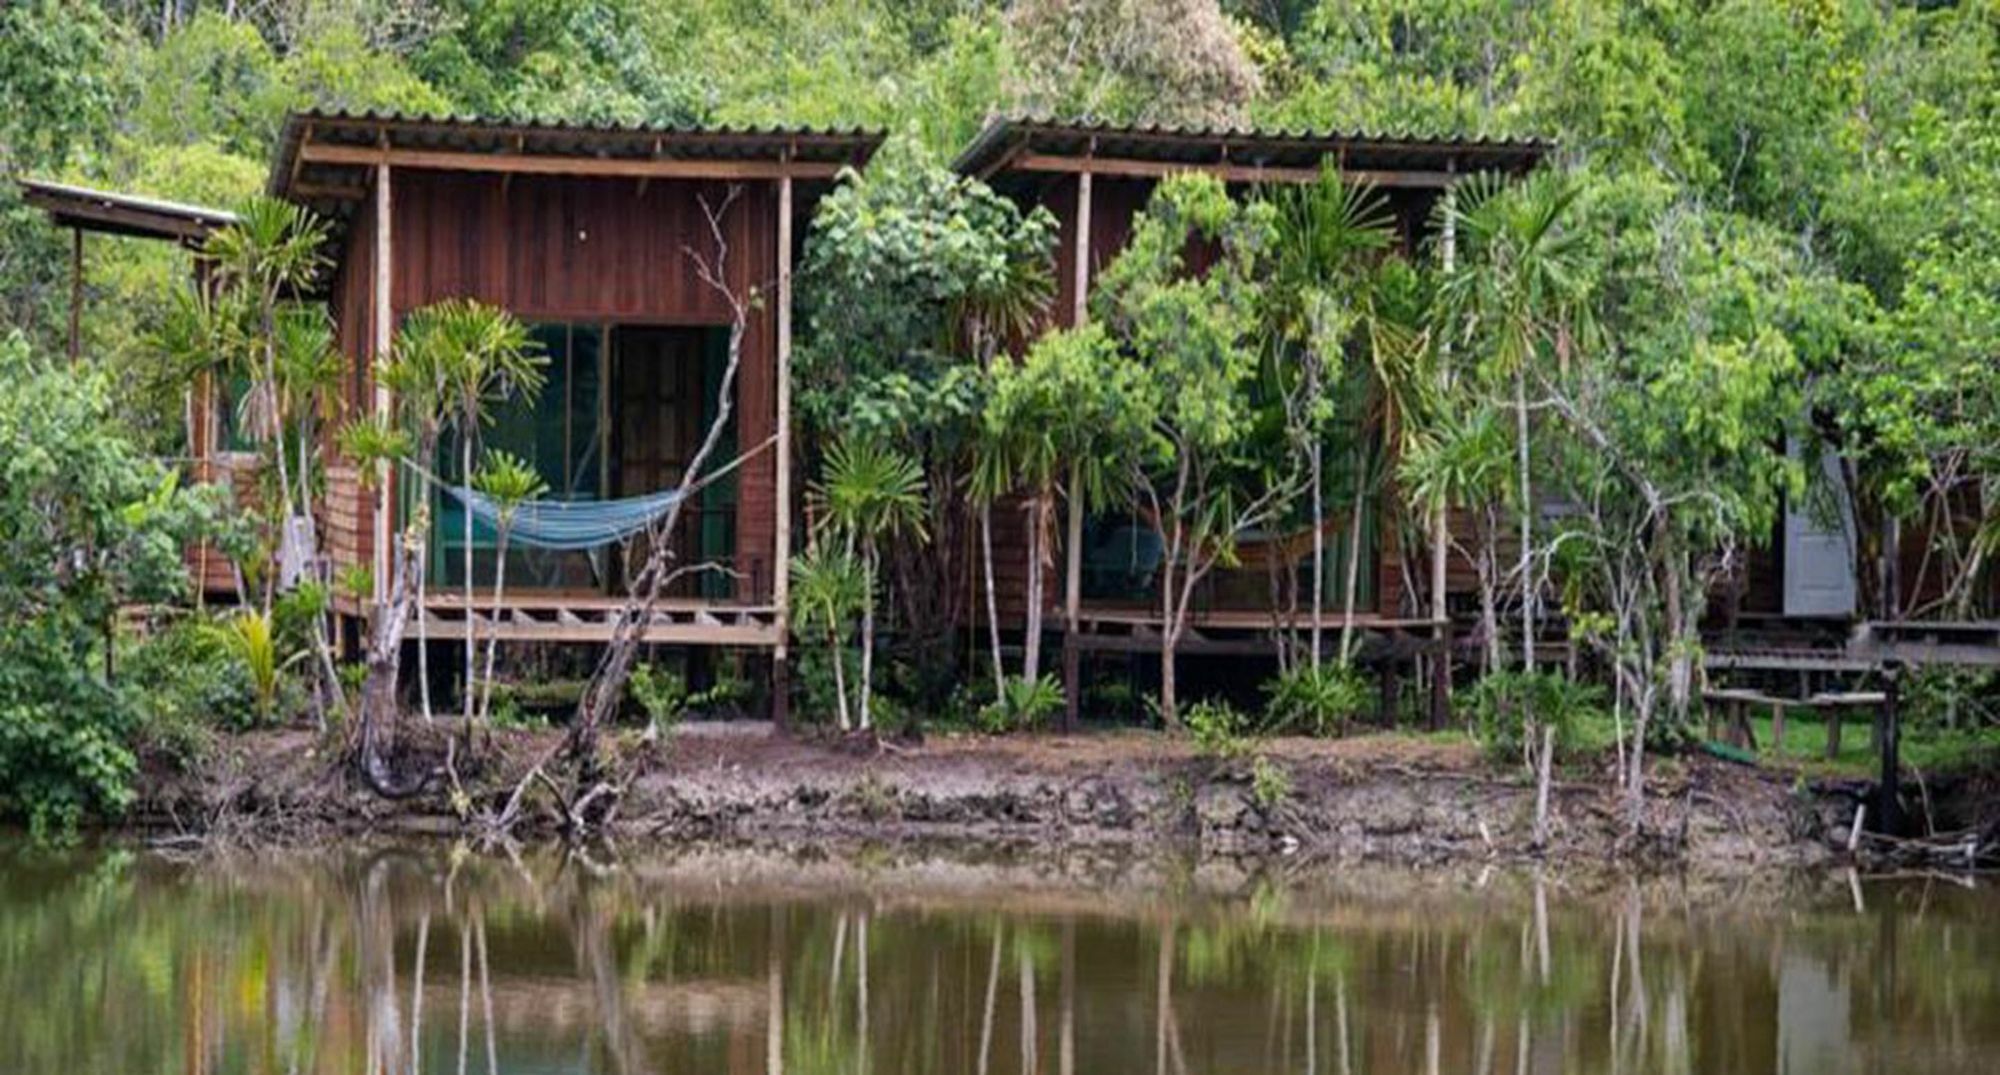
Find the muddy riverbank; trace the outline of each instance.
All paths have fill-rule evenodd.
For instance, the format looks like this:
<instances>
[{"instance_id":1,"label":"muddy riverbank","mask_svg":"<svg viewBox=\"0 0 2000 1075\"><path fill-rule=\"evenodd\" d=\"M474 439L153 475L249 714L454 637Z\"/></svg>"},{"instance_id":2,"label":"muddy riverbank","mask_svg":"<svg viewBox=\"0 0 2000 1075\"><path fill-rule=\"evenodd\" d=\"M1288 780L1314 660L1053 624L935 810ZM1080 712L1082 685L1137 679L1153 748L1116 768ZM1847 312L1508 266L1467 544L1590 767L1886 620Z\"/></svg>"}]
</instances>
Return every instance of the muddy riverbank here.
<instances>
[{"instance_id":1,"label":"muddy riverbank","mask_svg":"<svg viewBox=\"0 0 2000 1075\"><path fill-rule=\"evenodd\" d=\"M1223 759L1199 755L1186 742L1148 733L996 738L948 735L879 749L770 735L763 725L693 725L650 751L619 808L610 834L628 844L938 843L1047 850L1174 851L1199 858L1237 856L1422 865L1543 858L1555 862L1628 862L1733 869L1814 865L1842 852L1841 819L1852 806L1809 792L1794 774L1697 756L1661 760L1651 776L1646 839L1628 839L1609 763L1565 771L1553 789L1551 844L1538 852L1532 841L1534 787L1520 774L1495 768L1467 744L1396 736L1264 741L1250 754ZM550 733L503 732L475 764L461 763L459 793L441 781L430 793L397 802L384 799L344 778L312 735L290 731L230 737L192 765L149 759L125 824L153 838L211 837L300 843L357 833L454 835L466 831L460 813L499 800L553 740ZM553 818L536 814L523 829L553 831Z\"/></svg>"}]
</instances>

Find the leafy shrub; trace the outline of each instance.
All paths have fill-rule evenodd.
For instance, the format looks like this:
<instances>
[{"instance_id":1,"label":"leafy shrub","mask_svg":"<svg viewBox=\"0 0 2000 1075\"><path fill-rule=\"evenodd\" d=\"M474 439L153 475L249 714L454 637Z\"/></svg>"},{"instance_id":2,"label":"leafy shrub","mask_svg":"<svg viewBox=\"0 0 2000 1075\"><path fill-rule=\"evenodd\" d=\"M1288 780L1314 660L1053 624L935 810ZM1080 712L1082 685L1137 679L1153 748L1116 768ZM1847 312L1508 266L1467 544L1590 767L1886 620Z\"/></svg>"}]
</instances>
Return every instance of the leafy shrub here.
<instances>
[{"instance_id":1,"label":"leafy shrub","mask_svg":"<svg viewBox=\"0 0 2000 1075\"><path fill-rule=\"evenodd\" d=\"M679 673L651 665L639 665L632 670L628 685L633 696L647 713L650 726L663 734L672 732L685 716L690 702L690 696L683 677Z\"/></svg>"},{"instance_id":2,"label":"leafy shrub","mask_svg":"<svg viewBox=\"0 0 2000 1075\"><path fill-rule=\"evenodd\" d=\"M138 739L143 745L187 764L199 760L212 742L215 727L247 728L256 722L256 694L243 663L235 659L214 622L187 616L128 646L121 658L122 681L132 685L131 698L138 715Z\"/></svg>"},{"instance_id":3,"label":"leafy shrub","mask_svg":"<svg viewBox=\"0 0 2000 1075\"><path fill-rule=\"evenodd\" d=\"M128 801L136 760L129 743L137 717L128 697L104 679L101 656L107 628L123 604L171 600L185 589L186 571L180 556L187 540L206 536L222 510L216 494L181 489L177 474L148 457L113 420L112 384L99 372L35 358L18 334L0 338L0 626L0 815L25 816L38 838L62 838L89 812L118 812Z\"/></svg>"},{"instance_id":4,"label":"leafy shrub","mask_svg":"<svg viewBox=\"0 0 2000 1075\"><path fill-rule=\"evenodd\" d=\"M247 609L239 611L218 624L210 625L209 630L222 648L236 663L246 678L251 691L253 723L271 724L281 716L281 699L286 687L285 672L304 655L302 651L284 652L275 627L276 615Z\"/></svg>"},{"instance_id":5,"label":"leafy shrub","mask_svg":"<svg viewBox=\"0 0 2000 1075\"><path fill-rule=\"evenodd\" d=\"M1061 686L1053 676L1045 675L1031 681L1021 677L1009 677L1004 683L999 697L980 709L979 718L981 729L991 734L1001 734L1015 730L1026 730L1040 727L1054 714L1063 708L1065 700Z\"/></svg>"},{"instance_id":6,"label":"leafy shrub","mask_svg":"<svg viewBox=\"0 0 2000 1075\"><path fill-rule=\"evenodd\" d=\"M1368 683L1358 670L1343 664L1324 664L1316 668L1309 665L1300 666L1267 682L1263 688L1269 696L1266 708L1264 730L1267 734L1301 734L1325 736L1342 731L1350 720L1364 711L1371 693Z\"/></svg>"},{"instance_id":7,"label":"leafy shrub","mask_svg":"<svg viewBox=\"0 0 2000 1075\"><path fill-rule=\"evenodd\" d=\"M1553 726L1557 754L1573 754L1592 740L1592 728L1605 722L1601 687L1572 681L1557 673L1508 671L1488 674L1462 697L1475 737L1490 756L1498 760L1524 759L1532 724L1536 727Z\"/></svg>"},{"instance_id":8,"label":"leafy shrub","mask_svg":"<svg viewBox=\"0 0 2000 1075\"><path fill-rule=\"evenodd\" d=\"M1182 718L1198 750L1205 755L1222 758L1239 756L1247 747L1246 737L1252 728L1248 716L1225 700L1203 699L1187 707Z\"/></svg>"},{"instance_id":9,"label":"leafy shrub","mask_svg":"<svg viewBox=\"0 0 2000 1075\"><path fill-rule=\"evenodd\" d=\"M1259 808L1267 813L1281 806L1290 797L1292 786L1290 775L1284 767L1268 758L1260 756L1252 762L1252 798Z\"/></svg>"}]
</instances>

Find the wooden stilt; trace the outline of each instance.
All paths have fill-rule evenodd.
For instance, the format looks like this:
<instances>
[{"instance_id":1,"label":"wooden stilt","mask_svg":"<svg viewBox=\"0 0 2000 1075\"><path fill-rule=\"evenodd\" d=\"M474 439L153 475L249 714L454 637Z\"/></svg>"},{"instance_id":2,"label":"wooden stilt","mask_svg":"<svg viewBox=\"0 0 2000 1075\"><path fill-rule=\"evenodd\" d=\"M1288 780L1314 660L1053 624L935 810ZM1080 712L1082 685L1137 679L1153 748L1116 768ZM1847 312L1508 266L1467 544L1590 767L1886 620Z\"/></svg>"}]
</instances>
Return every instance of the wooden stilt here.
<instances>
[{"instance_id":1,"label":"wooden stilt","mask_svg":"<svg viewBox=\"0 0 2000 1075\"><path fill-rule=\"evenodd\" d=\"M68 342L68 357L73 364L80 361L81 349L80 327L83 298L83 265L84 233L80 227L72 229L71 290L69 309Z\"/></svg>"},{"instance_id":2,"label":"wooden stilt","mask_svg":"<svg viewBox=\"0 0 2000 1075\"><path fill-rule=\"evenodd\" d=\"M775 567L773 577L773 602L776 608L777 640L773 650L771 677L771 714L774 730L783 731L789 727L789 557L791 541L791 496L790 381L792 294L792 180L788 173L778 181L777 263L778 267L776 326L777 374L775 488Z\"/></svg>"},{"instance_id":3,"label":"wooden stilt","mask_svg":"<svg viewBox=\"0 0 2000 1075\"><path fill-rule=\"evenodd\" d=\"M1073 460L1070 468L1065 541L1065 588L1063 653L1063 681L1065 701L1062 730L1070 733L1077 728L1081 688L1079 639L1082 514L1080 496L1081 461ZM1078 176L1077 234L1075 238L1071 327L1082 326L1087 319L1092 191L1092 173L1087 169Z\"/></svg>"},{"instance_id":4,"label":"wooden stilt","mask_svg":"<svg viewBox=\"0 0 2000 1075\"><path fill-rule=\"evenodd\" d=\"M1878 710L1878 727L1880 774L1875 814L1881 832L1898 836L1903 830L1903 813L1900 801L1900 670L1892 668L1887 671L1883 703Z\"/></svg>"}]
</instances>

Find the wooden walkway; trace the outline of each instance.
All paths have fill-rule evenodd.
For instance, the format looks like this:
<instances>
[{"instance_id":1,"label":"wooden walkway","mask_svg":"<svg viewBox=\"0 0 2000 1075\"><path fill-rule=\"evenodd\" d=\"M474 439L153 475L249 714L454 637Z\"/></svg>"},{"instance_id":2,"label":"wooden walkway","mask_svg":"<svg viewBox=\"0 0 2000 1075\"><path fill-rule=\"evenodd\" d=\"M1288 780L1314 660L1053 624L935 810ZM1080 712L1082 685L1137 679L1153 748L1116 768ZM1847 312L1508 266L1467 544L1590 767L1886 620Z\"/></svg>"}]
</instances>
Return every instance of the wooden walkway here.
<instances>
[{"instance_id":1,"label":"wooden walkway","mask_svg":"<svg viewBox=\"0 0 2000 1075\"><path fill-rule=\"evenodd\" d=\"M507 595L497 608L490 595L475 595L469 605L463 594L432 591L425 598L422 630L432 639L464 638L469 626L476 625L477 637L513 642L607 643L626 601L603 595L529 591ZM777 608L767 605L741 605L685 598L664 598L658 602L642 639L647 643L744 647L770 647L778 644Z\"/></svg>"}]
</instances>

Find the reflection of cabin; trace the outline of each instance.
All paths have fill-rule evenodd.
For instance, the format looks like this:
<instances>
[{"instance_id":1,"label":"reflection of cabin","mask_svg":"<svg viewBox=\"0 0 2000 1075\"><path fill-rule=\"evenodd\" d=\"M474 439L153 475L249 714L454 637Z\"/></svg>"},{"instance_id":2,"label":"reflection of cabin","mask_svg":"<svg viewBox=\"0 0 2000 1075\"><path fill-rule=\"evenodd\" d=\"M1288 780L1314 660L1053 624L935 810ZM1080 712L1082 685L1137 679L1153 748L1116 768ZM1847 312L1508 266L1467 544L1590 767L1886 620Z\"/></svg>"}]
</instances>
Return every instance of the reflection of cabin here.
<instances>
[{"instance_id":1,"label":"reflection of cabin","mask_svg":"<svg viewBox=\"0 0 2000 1075\"><path fill-rule=\"evenodd\" d=\"M503 407L481 439L532 461L557 498L586 501L649 494L674 486L708 424L724 362L730 314L723 295L699 278L694 257L718 255L703 204L721 211L728 287L752 302L736 389L732 436L718 462L745 454L741 468L704 489L682 517L684 557L728 568L682 580L647 631L649 641L775 647L782 632L790 482L780 416L787 413L790 264L815 200L842 168L864 164L879 139L859 132L550 126L307 112L289 118L272 168L271 193L307 205L335 223L331 293L338 345L351 364L342 389L349 414L390 406L369 367L411 310L451 297L468 297L505 308L527 323L548 357L548 382L535 402ZM462 597L463 516L455 498L433 502L426 614L431 637L462 635L471 617L500 639L582 642L606 640L631 564L613 545L586 552L510 549L504 609L479 596L469 613ZM326 542L336 569L372 564L378 595L386 584L389 533L411 518L418 482L401 475L380 493L364 490L352 465L328 467ZM495 535L482 524L472 532L474 583L488 592L495 572ZM449 449L436 464L439 474L456 475Z\"/></svg>"},{"instance_id":2,"label":"reflection of cabin","mask_svg":"<svg viewBox=\"0 0 2000 1075\"><path fill-rule=\"evenodd\" d=\"M1237 188L1316 181L1327 165L1381 192L1404 250L1414 253L1428 238L1435 205L1448 184L1479 171L1519 174L1533 168L1549 149L1543 142L1414 139L1353 135L1113 127L1004 120L990 123L956 161L958 171L983 179L1020 204L1046 206L1060 222L1054 323L1067 327L1085 319L1091 276L1118 255L1138 214L1162 177L1189 171L1214 175ZM1153 529L1128 514L1093 518L1084 531L1080 646L1101 649L1145 649L1157 645L1159 538ZM1198 597L1191 651L1259 651L1272 619L1271 560L1295 565L1302 607L1310 604L1310 527L1301 525L1275 535L1244 535L1241 568L1215 571ZM1365 626L1388 627L1429 617L1404 606L1402 557L1384 507L1395 503L1392 491L1377 491L1367 498L1360 545L1361 580L1356 621ZM1018 617L1025 605L1024 531L1010 520L996 528L995 553L1003 615ZM1330 501L1325 546L1328 623L1338 623L1343 595L1348 538L1345 511ZM1475 588L1471 564L1455 558L1448 588L1457 595ZM1061 566L1045 594L1052 611L1061 604Z\"/></svg>"}]
</instances>

